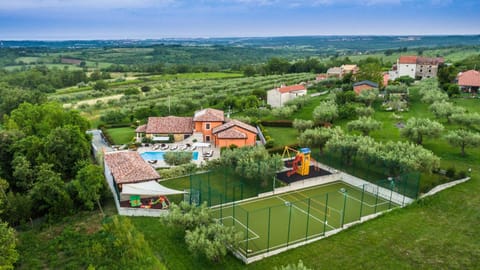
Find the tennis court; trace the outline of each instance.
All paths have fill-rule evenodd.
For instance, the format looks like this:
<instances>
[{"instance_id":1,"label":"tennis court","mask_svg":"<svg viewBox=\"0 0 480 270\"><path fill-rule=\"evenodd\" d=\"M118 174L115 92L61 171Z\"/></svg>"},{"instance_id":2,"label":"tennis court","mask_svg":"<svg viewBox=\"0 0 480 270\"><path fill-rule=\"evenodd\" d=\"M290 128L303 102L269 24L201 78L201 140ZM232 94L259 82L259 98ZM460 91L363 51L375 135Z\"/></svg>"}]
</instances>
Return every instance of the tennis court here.
<instances>
[{"instance_id":1,"label":"tennis court","mask_svg":"<svg viewBox=\"0 0 480 270\"><path fill-rule=\"evenodd\" d=\"M340 228L344 225L358 220L364 216L384 211L397 206L383 194L379 194L379 189L374 185L356 187L340 181L323 185L238 203L233 203L227 206L221 206L213 207L211 211L218 220L227 226L235 226L237 230L243 232L243 240L240 245L240 251L245 257L249 257L321 236L325 235L326 232Z\"/></svg>"}]
</instances>

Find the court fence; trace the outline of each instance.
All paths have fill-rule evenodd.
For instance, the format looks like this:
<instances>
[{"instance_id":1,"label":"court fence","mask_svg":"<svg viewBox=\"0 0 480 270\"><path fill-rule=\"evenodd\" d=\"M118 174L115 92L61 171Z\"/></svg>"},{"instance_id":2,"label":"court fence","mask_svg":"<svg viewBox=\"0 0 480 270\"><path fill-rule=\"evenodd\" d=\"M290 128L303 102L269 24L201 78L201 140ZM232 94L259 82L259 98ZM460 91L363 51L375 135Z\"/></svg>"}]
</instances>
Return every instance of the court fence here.
<instances>
[{"instance_id":1,"label":"court fence","mask_svg":"<svg viewBox=\"0 0 480 270\"><path fill-rule=\"evenodd\" d=\"M207 174L191 177L191 188L188 201L195 204L206 202L215 218L224 225L233 226L239 231L243 233L243 238L237 251L237 257L247 263L302 245L321 239L344 229L348 226L365 220L396 207L403 206L409 203L418 196L419 173L413 173L394 178L383 179L374 183L368 183L363 181L361 185L353 185L351 181L329 183L341 185L337 190L321 194L301 195L304 189L295 190L280 194L273 192L273 196L265 197L246 196L245 187L247 183L240 181L228 181L223 178L222 185L213 185L212 180ZM266 207L257 201L269 200L271 198L278 201ZM319 186L314 186L309 189L319 188ZM217 191L218 186L223 189ZM250 191L250 195L255 194Z\"/></svg>"}]
</instances>

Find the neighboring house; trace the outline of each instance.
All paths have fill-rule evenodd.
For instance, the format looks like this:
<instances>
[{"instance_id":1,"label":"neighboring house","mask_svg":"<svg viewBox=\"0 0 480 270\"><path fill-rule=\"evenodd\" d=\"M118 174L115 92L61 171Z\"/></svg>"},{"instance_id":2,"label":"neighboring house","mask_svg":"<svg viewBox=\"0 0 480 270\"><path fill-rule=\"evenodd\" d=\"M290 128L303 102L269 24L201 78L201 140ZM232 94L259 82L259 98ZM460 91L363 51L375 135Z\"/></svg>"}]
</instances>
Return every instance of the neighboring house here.
<instances>
[{"instance_id":1,"label":"neighboring house","mask_svg":"<svg viewBox=\"0 0 480 270\"><path fill-rule=\"evenodd\" d=\"M154 141L168 141L171 134L174 138L174 141L180 141L185 139L189 137L193 134L193 124L192 117L185 117L170 116L166 117L149 117L146 125L139 126L136 130L137 138L141 138L144 136Z\"/></svg>"},{"instance_id":2,"label":"neighboring house","mask_svg":"<svg viewBox=\"0 0 480 270\"><path fill-rule=\"evenodd\" d=\"M327 76L330 78L341 78L342 76L342 69L339 67L332 67L327 70Z\"/></svg>"},{"instance_id":3,"label":"neighboring house","mask_svg":"<svg viewBox=\"0 0 480 270\"><path fill-rule=\"evenodd\" d=\"M231 120L220 126L216 127L212 130L214 146L219 147L228 147L233 144L239 147L248 146L254 146L256 142L256 137L258 132L256 128L250 125L244 123L237 120Z\"/></svg>"},{"instance_id":4,"label":"neighboring house","mask_svg":"<svg viewBox=\"0 0 480 270\"><path fill-rule=\"evenodd\" d=\"M300 96L304 96L307 94L307 90L305 86L303 85L294 85L290 86L283 86L267 91L267 104L268 104L275 108L276 107L281 107L287 102L296 98Z\"/></svg>"},{"instance_id":5,"label":"neighboring house","mask_svg":"<svg viewBox=\"0 0 480 270\"><path fill-rule=\"evenodd\" d=\"M415 56L399 56L401 57L397 60L397 64L392 67L392 71L389 73L392 80L402 76L408 76L415 79L420 79L436 77L438 70L438 66L444 62L444 58L435 58Z\"/></svg>"},{"instance_id":6,"label":"neighboring house","mask_svg":"<svg viewBox=\"0 0 480 270\"><path fill-rule=\"evenodd\" d=\"M195 112L193 119L195 132L200 132L203 134L203 138L204 142L210 142L212 139L212 130L217 127L221 125L225 122L224 112L220 110L207 108L209 109L206 109Z\"/></svg>"},{"instance_id":7,"label":"neighboring house","mask_svg":"<svg viewBox=\"0 0 480 270\"><path fill-rule=\"evenodd\" d=\"M350 73L354 75L357 73L358 73L359 69L357 65L353 64L354 65L343 65L340 67L342 71L342 77L347 74Z\"/></svg>"},{"instance_id":8,"label":"neighboring house","mask_svg":"<svg viewBox=\"0 0 480 270\"><path fill-rule=\"evenodd\" d=\"M475 70L467 70L469 71L461 72L458 74L456 79L459 86L463 91L471 93L472 92L477 92L477 94L480 87L480 72Z\"/></svg>"},{"instance_id":9,"label":"neighboring house","mask_svg":"<svg viewBox=\"0 0 480 270\"><path fill-rule=\"evenodd\" d=\"M373 89L378 88L378 84L367 80L365 80L353 84L353 87L354 91L357 95L361 93L362 91L369 90Z\"/></svg>"},{"instance_id":10,"label":"neighboring house","mask_svg":"<svg viewBox=\"0 0 480 270\"><path fill-rule=\"evenodd\" d=\"M328 75L324 73L320 74L317 74L316 79L317 83L319 81L322 81L328 78Z\"/></svg>"},{"instance_id":11,"label":"neighboring house","mask_svg":"<svg viewBox=\"0 0 480 270\"><path fill-rule=\"evenodd\" d=\"M385 72L383 75L383 87L384 87L388 86L388 83L390 79L390 76L388 72Z\"/></svg>"},{"instance_id":12,"label":"neighboring house","mask_svg":"<svg viewBox=\"0 0 480 270\"><path fill-rule=\"evenodd\" d=\"M122 190L122 185L125 184L137 183L142 182L160 179L158 172L143 159L137 151L120 151L118 152L106 152L104 158L105 176L112 179L116 189L120 193Z\"/></svg>"},{"instance_id":13,"label":"neighboring house","mask_svg":"<svg viewBox=\"0 0 480 270\"><path fill-rule=\"evenodd\" d=\"M327 76L330 77L343 78L346 74L350 74L348 73L354 74L358 73L359 69L357 65L352 65L348 64L346 65L342 65L339 67L333 67L328 69L327 72Z\"/></svg>"}]
</instances>

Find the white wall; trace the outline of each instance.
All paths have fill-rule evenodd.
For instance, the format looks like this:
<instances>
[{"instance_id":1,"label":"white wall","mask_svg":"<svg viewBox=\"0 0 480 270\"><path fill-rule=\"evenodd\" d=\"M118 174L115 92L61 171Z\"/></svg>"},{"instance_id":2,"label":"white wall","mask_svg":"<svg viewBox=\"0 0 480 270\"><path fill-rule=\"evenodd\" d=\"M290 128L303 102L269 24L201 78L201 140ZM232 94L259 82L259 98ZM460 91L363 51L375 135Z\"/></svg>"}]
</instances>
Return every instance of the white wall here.
<instances>
[{"instance_id":1,"label":"white wall","mask_svg":"<svg viewBox=\"0 0 480 270\"><path fill-rule=\"evenodd\" d=\"M267 92L267 104L268 104L275 108L276 107L281 107L282 105L282 99L281 94L277 89L273 89L268 91Z\"/></svg>"},{"instance_id":2,"label":"white wall","mask_svg":"<svg viewBox=\"0 0 480 270\"><path fill-rule=\"evenodd\" d=\"M413 64L397 64L398 77L399 76L410 76L411 78L415 78L416 70L416 65L415 63Z\"/></svg>"}]
</instances>

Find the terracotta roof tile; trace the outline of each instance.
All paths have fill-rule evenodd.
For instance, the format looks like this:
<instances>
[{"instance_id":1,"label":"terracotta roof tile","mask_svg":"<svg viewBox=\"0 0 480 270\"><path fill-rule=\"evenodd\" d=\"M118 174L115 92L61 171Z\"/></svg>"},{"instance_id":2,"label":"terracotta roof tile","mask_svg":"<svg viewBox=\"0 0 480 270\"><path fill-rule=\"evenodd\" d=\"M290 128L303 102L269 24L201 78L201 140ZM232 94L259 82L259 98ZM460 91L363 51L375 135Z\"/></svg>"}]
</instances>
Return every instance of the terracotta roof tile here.
<instances>
[{"instance_id":1,"label":"terracotta roof tile","mask_svg":"<svg viewBox=\"0 0 480 270\"><path fill-rule=\"evenodd\" d=\"M290 92L297 91L307 90L304 85L293 85L289 86L285 86L278 88L277 88L280 93L286 93Z\"/></svg>"},{"instance_id":2,"label":"terracotta roof tile","mask_svg":"<svg viewBox=\"0 0 480 270\"><path fill-rule=\"evenodd\" d=\"M204 121L219 122L223 122L224 120L224 112L220 110L208 108L200 111L195 112L194 116L193 121L199 121L206 122Z\"/></svg>"},{"instance_id":3,"label":"terracotta roof tile","mask_svg":"<svg viewBox=\"0 0 480 270\"><path fill-rule=\"evenodd\" d=\"M135 131L135 132L140 133L145 133L147 125L141 125L137 127Z\"/></svg>"},{"instance_id":4,"label":"terracotta roof tile","mask_svg":"<svg viewBox=\"0 0 480 270\"><path fill-rule=\"evenodd\" d=\"M170 116L166 117L149 117L145 133L152 134L186 134L193 133L193 121L192 117L183 117Z\"/></svg>"},{"instance_id":5,"label":"terracotta roof tile","mask_svg":"<svg viewBox=\"0 0 480 270\"><path fill-rule=\"evenodd\" d=\"M480 72L475 70L469 70L458 74L457 78L458 80L458 85L463 86L469 86L480 87Z\"/></svg>"},{"instance_id":6,"label":"terracotta roof tile","mask_svg":"<svg viewBox=\"0 0 480 270\"><path fill-rule=\"evenodd\" d=\"M105 154L105 161L117 184L128 183L133 183L159 179L160 177L156 170L146 163L139 153L134 151L122 151L120 152L113 152Z\"/></svg>"},{"instance_id":7,"label":"terracotta roof tile","mask_svg":"<svg viewBox=\"0 0 480 270\"><path fill-rule=\"evenodd\" d=\"M217 135L219 139L243 139L247 138L247 135L244 133L233 128L228 129L220 132L219 131Z\"/></svg>"},{"instance_id":8,"label":"terracotta roof tile","mask_svg":"<svg viewBox=\"0 0 480 270\"><path fill-rule=\"evenodd\" d=\"M212 130L212 133L215 134L231 128L231 127L236 126L249 131L255 134L259 133L258 132L256 128L250 125L244 123L237 120L230 120L230 121L220 126L216 127Z\"/></svg>"},{"instance_id":9,"label":"terracotta roof tile","mask_svg":"<svg viewBox=\"0 0 480 270\"><path fill-rule=\"evenodd\" d=\"M417 56L400 56L399 61L400 64L416 64L417 62Z\"/></svg>"}]
</instances>

